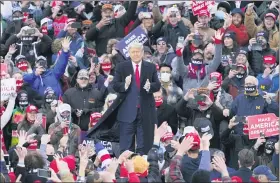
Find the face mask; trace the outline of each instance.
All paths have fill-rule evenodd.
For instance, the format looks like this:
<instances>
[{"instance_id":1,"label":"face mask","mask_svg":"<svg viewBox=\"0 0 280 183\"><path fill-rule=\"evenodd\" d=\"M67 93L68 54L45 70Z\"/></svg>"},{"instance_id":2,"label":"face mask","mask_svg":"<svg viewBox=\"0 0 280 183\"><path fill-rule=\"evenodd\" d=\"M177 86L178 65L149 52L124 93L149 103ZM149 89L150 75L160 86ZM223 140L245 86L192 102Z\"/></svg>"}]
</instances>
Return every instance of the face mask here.
<instances>
[{"instance_id":1,"label":"face mask","mask_svg":"<svg viewBox=\"0 0 280 183\"><path fill-rule=\"evenodd\" d=\"M169 82L171 77L171 74L169 73L161 73L161 80L164 82Z\"/></svg>"},{"instance_id":2,"label":"face mask","mask_svg":"<svg viewBox=\"0 0 280 183\"><path fill-rule=\"evenodd\" d=\"M47 155L47 160L50 162L52 162L54 159L53 155Z\"/></svg>"},{"instance_id":3,"label":"face mask","mask_svg":"<svg viewBox=\"0 0 280 183\"><path fill-rule=\"evenodd\" d=\"M195 65L202 65L203 63L203 59L191 59L191 63Z\"/></svg>"},{"instance_id":4,"label":"face mask","mask_svg":"<svg viewBox=\"0 0 280 183\"><path fill-rule=\"evenodd\" d=\"M66 111L64 112L59 115L59 121L63 123L70 124L71 120L71 115L70 111Z\"/></svg>"},{"instance_id":5,"label":"face mask","mask_svg":"<svg viewBox=\"0 0 280 183\"><path fill-rule=\"evenodd\" d=\"M155 103L156 107L160 107L163 102L162 98L160 99L155 101Z\"/></svg>"},{"instance_id":6,"label":"face mask","mask_svg":"<svg viewBox=\"0 0 280 183\"><path fill-rule=\"evenodd\" d=\"M23 20L23 16L19 17L18 16L14 16L12 19L14 20L12 21L16 23L17 22L21 22Z\"/></svg>"},{"instance_id":7,"label":"face mask","mask_svg":"<svg viewBox=\"0 0 280 183\"><path fill-rule=\"evenodd\" d=\"M23 36L21 40L21 41L23 44L24 45L32 45L33 41L33 38L35 37L29 36Z\"/></svg>"},{"instance_id":8,"label":"face mask","mask_svg":"<svg viewBox=\"0 0 280 183\"><path fill-rule=\"evenodd\" d=\"M16 91L19 91L21 88L23 84L23 80L16 80Z\"/></svg>"},{"instance_id":9,"label":"face mask","mask_svg":"<svg viewBox=\"0 0 280 183\"><path fill-rule=\"evenodd\" d=\"M20 100L19 102L19 106L24 108L28 106L28 104L29 104L27 100Z\"/></svg>"},{"instance_id":10,"label":"face mask","mask_svg":"<svg viewBox=\"0 0 280 183\"><path fill-rule=\"evenodd\" d=\"M109 72L111 70L112 66L112 64L110 63L103 63L102 62L101 67L104 72Z\"/></svg>"},{"instance_id":11,"label":"face mask","mask_svg":"<svg viewBox=\"0 0 280 183\"><path fill-rule=\"evenodd\" d=\"M256 86L247 86L243 89L245 89L245 94L251 94L255 92L256 92Z\"/></svg>"},{"instance_id":12,"label":"face mask","mask_svg":"<svg viewBox=\"0 0 280 183\"><path fill-rule=\"evenodd\" d=\"M225 16L225 13L224 12L219 10L220 11L216 11L215 15L218 19L223 20Z\"/></svg>"},{"instance_id":13,"label":"face mask","mask_svg":"<svg viewBox=\"0 0 280 183\"><path fill-rule=\"evenodd\" d=\"M242 79L244 76L244 74L237 74L236 77L238 79Z\"/></svg>"},{"instance_id":14,"label":"face mask","mask_svg":"<svg viewBox=\"0 0 280 183\"><path fill-rule=\"evenodd\" d=\"M169 153L174 151L175 150L172 146L171 148L171 144L167 145L165 148L167 153L168 151Z\"/></svg>"},{"instance_id":15,"label":"face mask","mask_svg":"<svg viewBox=\"0 0 280 183\"><path fill-rule=\"evenodd\" d=\"M18 61L20 62L16 63L17 68L24 72L26 72L28 68L28 62L26 61Z\"/></svg>"},{"instance_id":16,"label":"face mask","mask_svg":"<svg viewBox=\"0 0 280 183\"><path fill-rule=\"evenodd\" d=\"M265 153L269 155L273 153L274 151L274 142L270 141L267 141L265 144L265 150L264 148Z\"/></svg>"},{"instance_id":17,"label":"face mask","mask_svg":"<svg viewBox=\"0 0 280 183\"><path fill-rule=\"evenodd\" d=\"M51 103L55 100L55 96L52 94L48 94L50 95L47 95L45 99L46 103L50 104Z\"/></svg>"}]
</instances>

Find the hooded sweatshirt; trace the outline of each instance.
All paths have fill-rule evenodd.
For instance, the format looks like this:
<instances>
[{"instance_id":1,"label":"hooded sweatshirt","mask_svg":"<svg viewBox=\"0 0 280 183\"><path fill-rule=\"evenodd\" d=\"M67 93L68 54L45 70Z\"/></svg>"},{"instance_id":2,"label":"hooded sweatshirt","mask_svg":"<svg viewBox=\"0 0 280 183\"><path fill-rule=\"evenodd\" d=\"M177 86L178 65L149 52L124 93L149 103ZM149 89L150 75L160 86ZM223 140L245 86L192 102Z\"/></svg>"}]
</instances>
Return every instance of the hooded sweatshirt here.
<instances>
[{"instance_id":1,"label":"hooded sweatshirt","mask_svg":"<svg viewBox=\"0 0 280 183\"><path fill-rule=\"evenodd\" d=\"M264 78L262 73L257 76L257 78L259 82L259 89L260 89L269 93L275 93L279 88L279 64L270 75Z\"/></svg>"}]
</instances>

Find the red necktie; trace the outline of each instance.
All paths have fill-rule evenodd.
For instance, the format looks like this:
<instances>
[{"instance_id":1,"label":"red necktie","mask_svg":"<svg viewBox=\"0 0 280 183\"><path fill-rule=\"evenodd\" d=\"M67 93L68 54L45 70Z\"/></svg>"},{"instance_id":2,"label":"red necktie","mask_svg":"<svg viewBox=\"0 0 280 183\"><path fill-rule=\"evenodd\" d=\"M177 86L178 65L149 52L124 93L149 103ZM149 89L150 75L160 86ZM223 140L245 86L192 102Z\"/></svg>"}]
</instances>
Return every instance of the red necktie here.
<instances>
[{"instance_id":1,"label":"red necktie","mask_svg":"<svg viewBox=\"0 0 280 183\"><path fill-rule=\"evenodd\" d=\"M135 78L137 87L140 88L140 79L139 70L139 66L137 63L135 71Z\"/></svg>"}]
</instances>

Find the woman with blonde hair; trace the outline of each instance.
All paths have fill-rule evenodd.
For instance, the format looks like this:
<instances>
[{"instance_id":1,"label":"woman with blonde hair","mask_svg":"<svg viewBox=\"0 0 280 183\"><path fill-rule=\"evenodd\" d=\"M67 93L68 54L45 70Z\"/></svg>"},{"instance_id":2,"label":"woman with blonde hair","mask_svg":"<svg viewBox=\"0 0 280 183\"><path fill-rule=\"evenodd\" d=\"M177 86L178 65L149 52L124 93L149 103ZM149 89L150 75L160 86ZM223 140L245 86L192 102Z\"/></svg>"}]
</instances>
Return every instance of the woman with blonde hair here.
<instances>
[{"instance_id":1,"label":"woman with blonde hair","mask_svg":"<svg viewBox=\"0 0 280 183\"><path fill-rule=\"evenodd\" d=\"M91 114L90 118L89 129L94 127L94 126L104 114L113 103L114 101L117 97L117 95L112 93L109 93L106 98L105 101L102 112L101 113L97 113L97 112ZM101 141L102 145L107 149L111 156L112 158L113 156L118 157L120 154L119 143L106 141Z\"/></svg>"}]
</instances>

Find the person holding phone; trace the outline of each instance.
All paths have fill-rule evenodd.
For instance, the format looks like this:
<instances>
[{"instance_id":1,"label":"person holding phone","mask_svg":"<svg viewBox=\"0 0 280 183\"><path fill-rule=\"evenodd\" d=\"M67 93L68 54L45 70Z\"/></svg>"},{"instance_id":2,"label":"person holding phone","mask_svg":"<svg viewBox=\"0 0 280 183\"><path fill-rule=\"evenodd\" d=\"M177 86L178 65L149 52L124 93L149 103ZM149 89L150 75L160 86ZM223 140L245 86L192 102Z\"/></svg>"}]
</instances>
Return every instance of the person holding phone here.
<instances>
[{"instance_id":1,"label":"person holding phone","mask_svg":"<svg viewBox=\"0 0 280 183\"><path fill-rule=\"evenodd\" d=\"M81 130L80 127L73 123L73 121L71 115L71 108L69 104L67 104L63 103L58 106L56 110L57 112L57 122L53 123L49 126L48 134L50 135L50 142L53 146L56 152L59 148L64 153L68 154L75 155L76 152L78 147L78 143L80 135ZM63 140L66 143L62 143Z\"/></svg>"},{"instance_id":2,"label":"person holding phone","mask_svg":"<svg viewBox=\"0 0 280 183\"><path fill-rule=\"evenodd\" d=\"M185 125L186 126L194 126L194 123L195 119L200 118L207 118L211 122L213 129L215 129L213 143L211 143L211 147L215 148L219 148L220 144L218 140L219 133L218 130L219 129L217 125L223 120L225 119L221 110L217 106L214 102L214 96L210 94L209 90L206 88L202 88L198 89L190 89L184 96L177 104L176 107L177 114L188 119ZM197 105L192 105L195 104Z\"/></svg>"},{"instance_id":3,"label":"person holding phone","mask_svg":"<svg viewBox=\"0 0 280 183\"><path fill-rule=\"evenodd\" d=\"M113 6L110 4L104 4L102 7L101 11L102 19L98 22L93 25L90 30L88 30L86 35L86 39L90 41L95 41L96 45L96 52L98 56L100 56L104 53L106 53L106 49L108 41L112 38L121 37L121 38L125 36L125 28L130 22L136 11L137 6L138 2L134 1L130 1L129 7L125 14L123 15L119 18L114 18Z\"/></svg>"}]
</instances>

